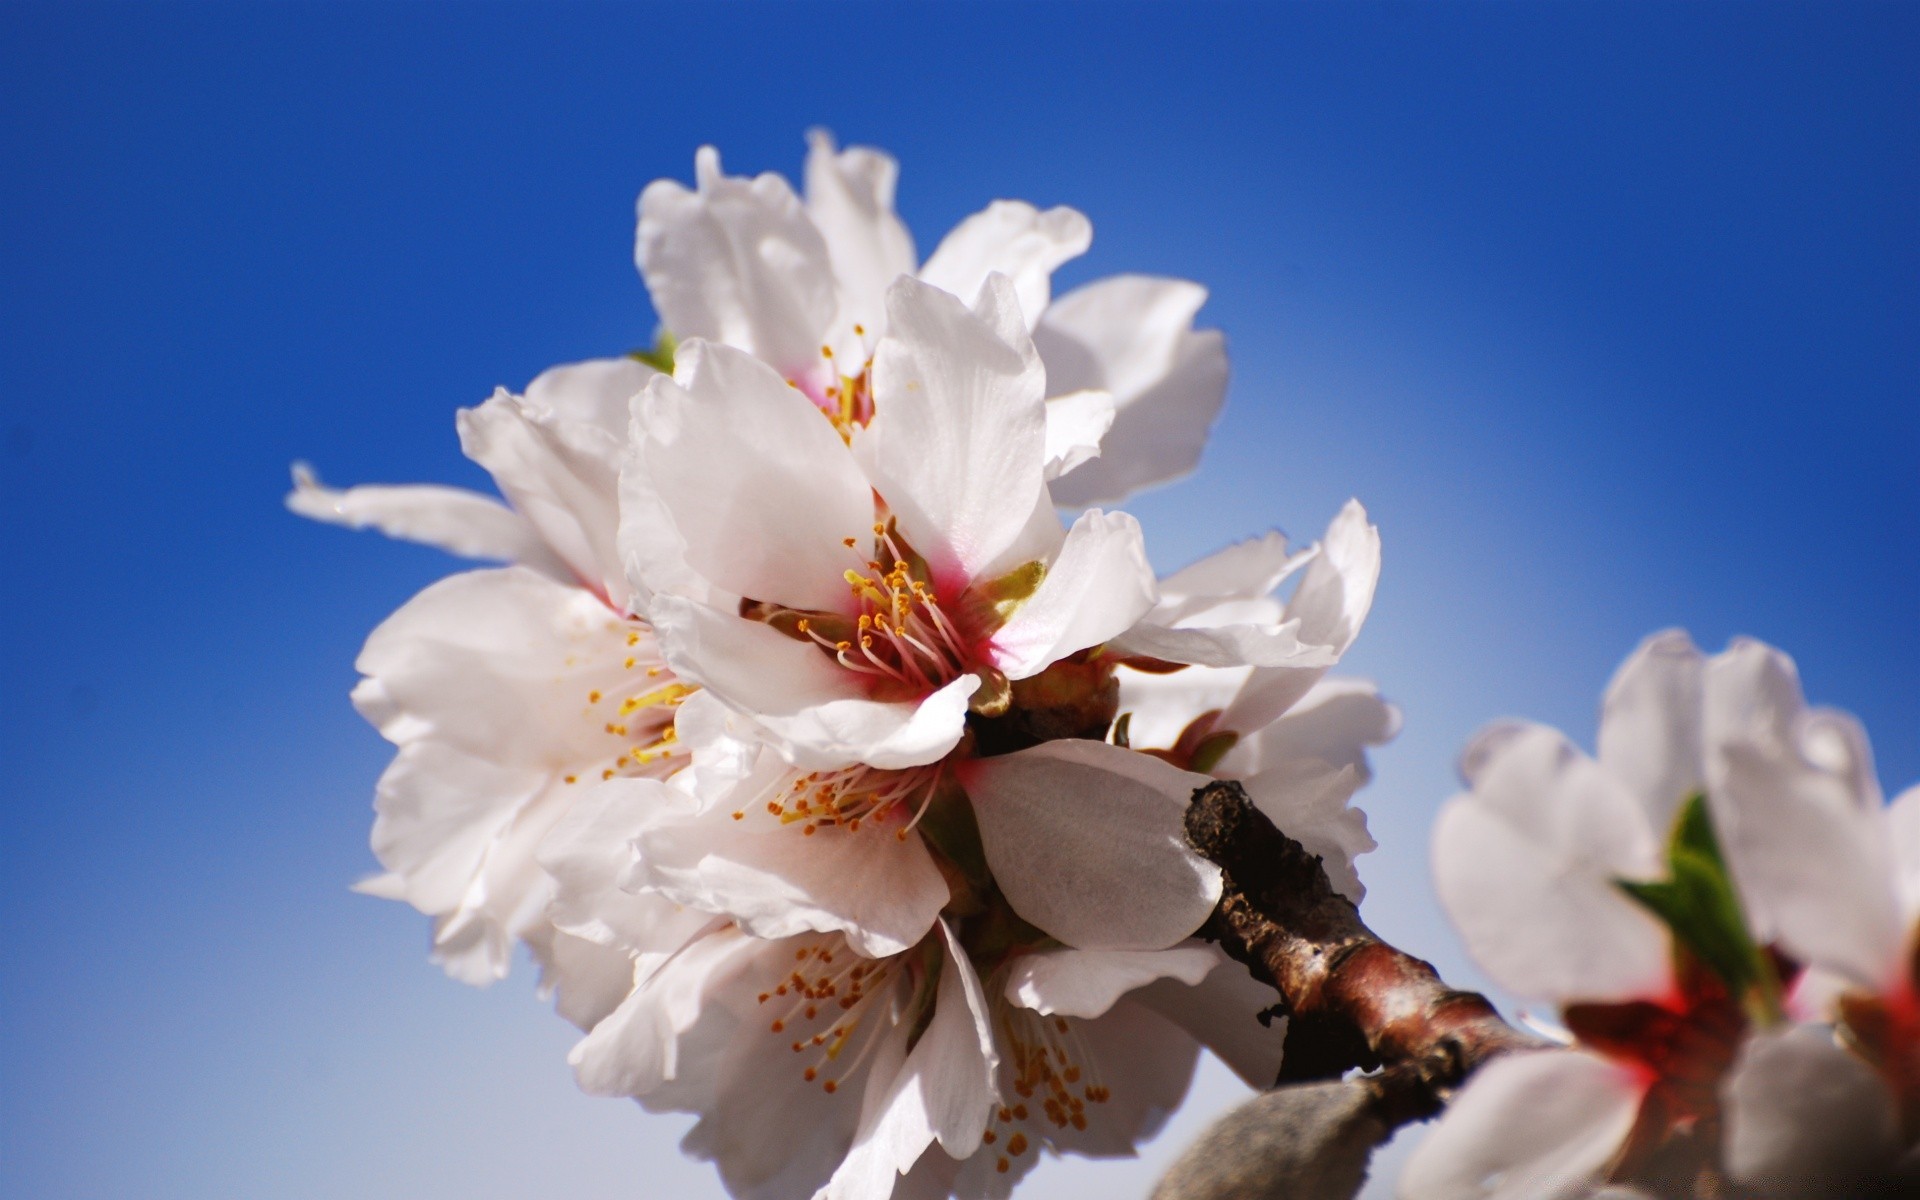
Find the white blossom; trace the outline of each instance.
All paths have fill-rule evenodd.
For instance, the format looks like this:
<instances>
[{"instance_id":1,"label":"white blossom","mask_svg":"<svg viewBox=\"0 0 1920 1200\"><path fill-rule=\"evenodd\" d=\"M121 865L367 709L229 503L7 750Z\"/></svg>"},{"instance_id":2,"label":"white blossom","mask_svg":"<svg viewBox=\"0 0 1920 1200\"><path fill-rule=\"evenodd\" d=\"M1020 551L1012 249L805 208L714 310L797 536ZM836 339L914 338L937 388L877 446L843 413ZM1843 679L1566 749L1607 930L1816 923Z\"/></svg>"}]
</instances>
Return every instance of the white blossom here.
<instances>
[{"instance_id":1,"label":"white blossom","mask_svg":"<svg viewBox=\"0 0 1920 1200\"><path fill-rule=\"evenodd\" d=\"M676 761L673 711L690 690L665 668L648 622L635 613L614 545L628 396L656 372L621 359L557 368L540 375L521 397L502 392L458 418L463 449L492 475L511 506L481 495L432 485L328 490L299 468L289 506L303 515L433 544L463 555L511 559L515 565L456 574L426 589L375 630L356 664L363 675L353 702L400 751L378 785L372 847L387 873L361 885L363 891L406 901L435 918L434 957L457 979L482 984L506 973L515 939L527 939L552 979L622 969L547 924L550 881L535 860L535 850L579 794L606 777L664 774Z\"/></svg>"},{"instance_id":2,"label":"white blossom","mask_svg":"<svg viewBox=\"0 0 1920 1200\"><path fill-rule=\"evenodd\" d=\"M1796 1078L1800 1098L1819 1079L1850 1098L1836 1109L1857 1132L1860 1111L1888 1112L1888 1096L1858 1087L1861 1071L1828 1035L1792 1027L1783 1008L1776 963L1760 947L1784 947L1788 893L1744 873L1750 863L1807 851L1793 826L1765 823L1760 780L1740 764L1791 756L1801 721L1755 719L1755 715L1792 716L1777 675L1785 656L1744 639L1709 660L1680 632L1653 635L1623 664L1607 691L1594 759L1549 728L1510 721L1483 730L1462 756L1469 791L1448 802L1435 826L1432 863L1441 899L1477 961L1497 982L1521 996L1557 1003L1575 1045L1498 1060L1476 1074L1405 1168L1400 1191L1409 1198L1585 1196L1611 1184L1633 1185L1656 1160L1695 1164L1759 1182L1818 1174L1819 1163L1804 1156L1832 1138L1776 1138L1790 1093L1758 1080ZM1628 887L1663 882L1690 870L1685 904L1714 893L1705 930L1667 923Z\"/></svg>"},{"instance_id":3,"label":"white blossom","mask_svg":"<svg viewBox=\"0 0 1920 1200\"><path fill-rule=\"evenodd\" d=\"M1192 470L1225 394L1226 359L1220 334L1191 328L1206 291L1186 281L1129 275L1098 280L1050 304L1050 274L1086 250L1092 236L1087 218L1067 207L1041 210L1019 201L997 201L951 230L925 262L917 264L912 238L893 209L897 164L883 153L862 146L839 151L824 132L811 135L803 200L772 172L749 179L722 174L718 152L707 146L696 155L694 189L668 179L652 183L640 197L636 259L665 327L679 338L718 342L754 354L828 410L838 407L841 378L858 376L874 345L889 330L888 290L901 276L914 276L973 305L992 274L1006 276L1047 371L1053 405L1064 408L1056 424L1077 428L1080 444L1105 442L1102 456L1062 455L1057 501L1074 506L1107 503Z\"/></svg>"}]
</instances>

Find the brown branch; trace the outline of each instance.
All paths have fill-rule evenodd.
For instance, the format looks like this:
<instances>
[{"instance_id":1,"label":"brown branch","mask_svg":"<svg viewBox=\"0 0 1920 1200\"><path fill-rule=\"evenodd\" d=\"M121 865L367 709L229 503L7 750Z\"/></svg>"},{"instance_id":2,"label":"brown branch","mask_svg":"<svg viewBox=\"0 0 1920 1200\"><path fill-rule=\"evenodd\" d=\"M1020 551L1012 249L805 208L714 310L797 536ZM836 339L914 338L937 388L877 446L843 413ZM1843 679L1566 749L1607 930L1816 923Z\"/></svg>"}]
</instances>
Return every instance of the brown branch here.
<instances>
[{"instance_id":1,"label":"brown branch","mask_svg":"<svg viewBox=\"0 0 1920 1200\"><path fill-rule=\"evenodd\" d=\"M1283 833L1255 807L1239 783L1221 780L1196 790L1185 819L1186 837L1195 850L1223 868L1223 897L1199 935L1216 942L1282 995L1277 1011L1290 1019L1279 1083L1338 1078L1350 1068L1381 1071L1373 1082L1378 1115L1388 1129L1432 1115L1472 1070L1498 1054L1549 1044L1508 1025L1482 995L1449 988L1430 965L1380 940L1363 922L1354 904L1333 889L1319 859Z\"/></svg>"}]
</instances>

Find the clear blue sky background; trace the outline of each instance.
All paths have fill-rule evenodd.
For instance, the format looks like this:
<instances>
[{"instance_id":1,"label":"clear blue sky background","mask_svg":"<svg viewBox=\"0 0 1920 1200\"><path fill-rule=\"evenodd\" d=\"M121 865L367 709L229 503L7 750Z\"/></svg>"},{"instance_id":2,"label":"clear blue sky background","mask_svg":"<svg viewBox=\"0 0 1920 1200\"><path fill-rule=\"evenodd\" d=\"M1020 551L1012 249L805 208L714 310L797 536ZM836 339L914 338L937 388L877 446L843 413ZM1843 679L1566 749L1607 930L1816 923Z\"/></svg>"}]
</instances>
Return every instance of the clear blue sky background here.
<instances>
[{"instance_id":1,"label":"clear blue sky background","mask_svg":"<svg viewBox=\"0 0 1920 1200\"><path fill-rule=\"evenodd\" d=\"M893 6L21 6L0 8L0 505L5 614L0 633L0 1194L23 1197L710 1197L711 1175L672 1153L679 1123L576 1095L563 1061L569 1031L534 1000L526 972L479 994L427 967L423 920L345 889L366 870L370 791L388 751L346 704L358 641L385 613L455 564L431 552L301 523L280 509L289 459L310 458L334 481L482 480L457 454L452 412L551 364L644 343L654 322L629 261L633 197L655 176L690 177L694 147L715 141L733 169L798 171L806 126L889 148L902 160L901 206L925 251L957 219L999 195L1082 207L1097 238L1064 282L1130 269L1201 279L1236 366L1228 410L1199 477L1136 502L1163 568L1273 524L1310 538L1349 494L1364 498L1385 531L1386 579L1352 667L1379 680L1408 717L1365 802L1384 848L1366 865L1373 921L1464 980L1475 979L1431 907L1424 836L1463 738L1487 718L1527 714L1591 738L1596 697L1613 665L1649 630L1686 624L1710 647L1751 632L1795 653L1812 696L1867 720L1889 790L1920 775L1920 7L1823 5ZM1034 1196L1143 1195L1152 1165L1043 1170ZM1234 1094L1211 1070L1183 1132Z\"/></svg>"}]
</instances>

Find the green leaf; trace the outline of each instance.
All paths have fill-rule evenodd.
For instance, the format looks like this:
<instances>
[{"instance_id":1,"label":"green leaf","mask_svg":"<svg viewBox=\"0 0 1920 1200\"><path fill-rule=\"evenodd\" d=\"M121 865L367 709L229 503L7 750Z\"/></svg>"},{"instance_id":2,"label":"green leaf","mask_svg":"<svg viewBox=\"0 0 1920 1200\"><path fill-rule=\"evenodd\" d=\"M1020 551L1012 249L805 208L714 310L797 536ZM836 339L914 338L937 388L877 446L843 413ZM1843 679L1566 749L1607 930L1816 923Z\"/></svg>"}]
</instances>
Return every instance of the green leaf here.
<instances>
[{"instance_id":1,"label":"green leaf","mask_svg":"<svg viewBox=\"0 0 1920 1200\"><path fill-rule=\"evenodd\" d=\"M653 367L666 374L673 373L678 340L670 331L663 328L657 332L654 346L650 349L635 350L628 353L628 357Z\"/></svg>"},{"instance_id":2,"label":"green leaf","mask_svg":"<svg viewBox=\"0 0 1920 1200\"><path fill-rule=\"evenodd\" d=\"M1747 1000L1757 1016L1768 1022L1779 1017L1779 983L1772 964L1754 940L1747 925L1702 794L1695 793L1682 805L1667 846L1668 878L1657 881L1615 880L1617 887L1660 919L1672 933L1677 947L1685 949L1721 979L1732 995Z\"/></svg>"}]
</instances>

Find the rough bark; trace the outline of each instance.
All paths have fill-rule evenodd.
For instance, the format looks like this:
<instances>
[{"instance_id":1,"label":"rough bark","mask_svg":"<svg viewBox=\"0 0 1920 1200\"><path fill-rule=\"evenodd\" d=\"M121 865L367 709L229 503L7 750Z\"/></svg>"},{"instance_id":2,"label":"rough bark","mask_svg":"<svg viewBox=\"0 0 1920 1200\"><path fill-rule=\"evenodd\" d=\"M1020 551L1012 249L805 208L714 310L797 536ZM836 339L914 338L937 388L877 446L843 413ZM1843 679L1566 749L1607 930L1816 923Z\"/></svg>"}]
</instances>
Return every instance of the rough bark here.
<instances>
[{"instance_id":1,"label":"rough bark","mask_svg":"<svg viewBox=\"0 0 1920 1200\"><path fill-rule=\"evenodd\" d=\"M1222 899L1201 933L1276 987L1282 997L1278 1012L1290 1019L1281 1082L1338 1078L1350 1068L1387 1069L1395 1092L1394 1124L1430 1115L1467 1074L1493 1055L1547 1044L1507 1024L1482 995L1449 988L1430 965L1382 941L1363 922L1355 905L1332 888L1319 859L1276 828L1234 781L1219 781L1197 790L1186 816L1186 836L1195 850L1221 867L1225 878Z\"/></svg>"}]
</instances>

